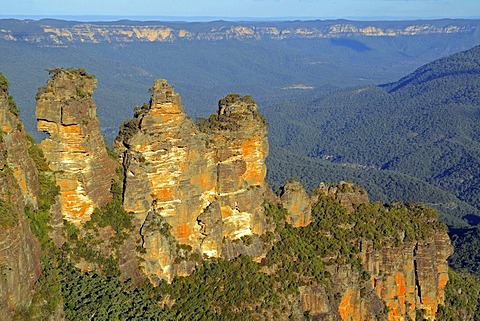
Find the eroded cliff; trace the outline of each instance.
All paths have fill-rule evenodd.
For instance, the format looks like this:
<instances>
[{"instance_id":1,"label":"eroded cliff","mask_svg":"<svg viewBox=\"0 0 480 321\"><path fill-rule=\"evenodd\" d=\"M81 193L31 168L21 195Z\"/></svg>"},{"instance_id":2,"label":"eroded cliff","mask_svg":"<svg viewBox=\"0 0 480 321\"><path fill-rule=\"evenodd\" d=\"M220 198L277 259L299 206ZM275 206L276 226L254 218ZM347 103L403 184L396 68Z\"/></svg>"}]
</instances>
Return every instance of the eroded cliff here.
<instances>
[{"instance_id":1,"label":"eroded cliff","mask_svg":"<svg viewBox=\"0 0 480 321\"><path fill-rule=\"evenodd\" d=\"M331 276L332 289L339 299L335 300L323 295L330 290L318 285L305 287L300 290L302 307L313 316L331 316L338 312L342 320L376 320L382 314L385 319L393 321L418 319L420 315L429 320L434 320L439 306L444 304L445 297L444 289L448 281L448 268L447 259L452 253L452 249L445 226L438 223L435 213L431 209L418 205L391 204L386 207L370 203L364 190L350 183L343 182L336 185L321 185L312 195L310 199L314 211L312 222L331 237L339 239L349 234L351 248L349 252L357 252L353 262L344 261L337 251L323 254L327 269ZM285 190L291 195L294 189L299 196L299 183L290 183ZM299 211L286 206L287 210L293 215ZM292 197L283 197L281 201L291 202ZM331 246L337 246L335 241Z\"/></svg>"},{"instance_id":2,"label":"eroded cliff","mask_svg":"<svg viewBox=\"0 0 480 321\"><path fill-rule=\"evenodd\" d=\"M56 208L51 213L50 224L65 225L66 246L59 250L64 257L56 262L53 249L50 254L58 269L65 269L61 260L69 259L82 269L129 278L139 285L145 277L163 290L145 296L162 305L154 304L156 311L165 318L180 313L197 315L196 304L206 314L267 320L305 319L307 315L319 320L418 320L421 316L434 321L439 306L445 301L444 288L448 281L447 258L452 251L445 226L437 221L434 211L422 205L370 203L366 191L352 183L322 184L309 196L299 182L291 181L273 195L265 181L268 147L266 122L251 97L232 94L220 100L217 113L197 124L186 116L179 96L165 80L155 80L150 102L135 110L134 118L122 124L115 146L115 153L123 167L123 175L114 170L116 162L109 158L99 131L92 94L97 81L80 69L68 70L58 69L37 96L38 127L50 136L40 144L59 184ZM23 211L26 204L34 209L41 203L38 170L29 155L33 142L28 142L8 93L5 89L0 96L0 108L2 133L0 143L0 286L1 309L8 318L19 305L29 306L33 285L40 272L38 243L33 237ZM194 295L204 297L194 304L188 293L197 277L201 279L193 285L202 289ZM54 204L55 193L54 180L49 179L49 199L42 208ZM52 175L46 163L41 178ZM48 238L48 227L44 226L42 245ZM57 308L57 318L62 319L63 312ZM168 285L177 276L187 276ZM70 270L67 277L76 279Z\"/></svg>"},{"instance_id":3,"label":"eroded cliff","mask_svg":"<svg viewBox=\"0 0 480 321\"><path fill-rule=\"evenodd\" d=\"M237 22L220 21L213 23L198 24L159 22L129 23L124 21L112 23L95 22L57 23L53 24L46 21L41 21L37 23L19 21L13 26L7 25L0 30L0 38L9 41L16 41L37 43L60 46L75 43L160 42L189 41L202 41L239 40L258 40L267 39L276 40L305 38L309 39L350 37L355 36L380 37L414 36L425 35L452 34L469 34L478 30L478 21L439 21L383 23L347 21L343 20L323 21L297 21L289 23L275 22Z\"/></svg>"},{"instance_id":4,"label":"eroded cliff","mask_svg":"<svg viewBox=\"0 0 480 321\"><path fill-rule=\"evenodd\" d=\"M5 320L10 320L14 312L30 304L32 299L34 285L41 273L40 256L40 245L33 235L24 212L24 207L28 205L32 208L37 207L39 194L38 190L39 186L37 173L35 165L29 155L27 138L23 126L18 117L18 111L12 98L8 93L8 83L1 73L0 76L0 214L0 313Z\"/></svg>"},{"instance_id":5,"label":"eroded cliff","mask_svg":"<svg viewBox=\"0 0 480 321\"><path fill-rule=\"evenodd\" d=\"M57 69L49 71L52 75L45 87L40 87L37 93L37 102L36 115L38 122L38 130L46 133L48 137L39 144L51 168L54 172L57 183L61 189L58 198L59 209L63 218L76 225L80 225L88 221L95 208L107 204L112 198L110 191L111 182L115 172L115 163L109 158L103 138L100 132L99 124L96 114L96 106L92 97L93 91L96 87L96 81L93 76L80 69Z\"/></svg>"},{"instance_id":6,"label":"eroded cliff","mask_svg":"<svg viewBox=\"0 0 480 321\"><path fill-rule=\"evenodd\" d=\"M124 206L126 210L135 213L135 224L139 233L135 242L141 242L143 263L142 268L155 284L160 279L172 280L173 276L189 274L196 263L190 257L233 257L246 252L255 256L260 255L263 249L254 246L249 250L231 244L229 240L237 240L244 236L260 235L264 232L263 207L264 180L266 172L264 161L267 154L266 126L253 101L233 95L220 102L219 113L203 123L200 127L184 114L180 98L171 86L164 80L158 80L153 84L151 102L136 110L134 118L124 123L115 142L115 150L124 165Z\"/></svg>"}]
</instances>

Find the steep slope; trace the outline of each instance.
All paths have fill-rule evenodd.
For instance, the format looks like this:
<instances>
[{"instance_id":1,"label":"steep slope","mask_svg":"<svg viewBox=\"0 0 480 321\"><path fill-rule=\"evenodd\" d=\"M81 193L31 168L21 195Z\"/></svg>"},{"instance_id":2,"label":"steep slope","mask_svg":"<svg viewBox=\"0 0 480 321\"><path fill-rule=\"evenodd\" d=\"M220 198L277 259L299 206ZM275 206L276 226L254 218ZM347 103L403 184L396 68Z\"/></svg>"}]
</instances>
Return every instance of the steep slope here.
<instances>
[{"instance_id":1,"label":"steep slope","mask_svg":"<svg viewBox=\"0 0 480 321\"><path fill-rule=\"evenodd\" d=\"M136 110L134 118L123 124L115 144L115 150L124 166L124 207L135 214L136 240L130 240L141 244L144 252L142 256L145 261L142 267L154 284L164 277L171 282L174 275L190 274L197 261L184 257L184 264L179 264L186 249L197 257L234 257L242 253L258 256L264 252L258 241L252 246L242 247L240 238L245 236L262 235L265 231L263 204L266 171L264 161L268 152L265 121L259 114L253 101L236 95L228 96L219 103L219 113L198 126L185 115L179 96L165 80L158 80L153 84L151 102ZM236 246L230 245L231 240L240 241Z\"/></svg>"},{"instance_id":2,"label":"steep slope","mask_svg":"<svg viewBox=\"0 0 480 321\"><path fill-rule=\"evenodd\" d=\"M40 248L38 242L32 233L24 211L24 207L36 208L38 206L39 184L36 168L28 152L28 145L24 128L18 117L18 111L12 98L8 92L8 81L0 74L0 188L0 313L5 320L11 320L13 313L30 304L32 300L34 285L40 276L41 271L40 258Z\"/></svg>"},{"instance_id":3,"label":"steep slope","mask_svg":"<svg viewBox=\"0 0 480 321\"><path fill-rule=\"evenodd\" d=\"M37 104L36 115L38 122L38 129L49 136L39 144L55 174L56 181L60 187L60 194L58 200L62 217L75 225L80 225L88 221L95 208L104 205L112 200L110 189L116 166L107 153L106 146L100 132L99 124L96 114L96 107L92 97L93 91L96 86L96 80L90 75L79 69L56 69L49 72L53 74L46 87L41 87L37 93Z\"/></svg>"}]
</instances>

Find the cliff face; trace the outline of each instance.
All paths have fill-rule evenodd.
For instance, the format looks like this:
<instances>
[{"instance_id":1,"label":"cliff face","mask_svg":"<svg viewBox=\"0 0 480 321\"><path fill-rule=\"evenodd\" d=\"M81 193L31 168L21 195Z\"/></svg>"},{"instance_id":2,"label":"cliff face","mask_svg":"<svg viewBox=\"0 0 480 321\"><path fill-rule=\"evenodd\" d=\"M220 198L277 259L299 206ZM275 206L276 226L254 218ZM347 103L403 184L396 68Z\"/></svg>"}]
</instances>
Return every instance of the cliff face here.
<instances>
[{"instance_id":1,"label":"cliff face","mask_svg":"<svg viewBox=\"0 0 480 321\"><path fill-rule=\"evenodd\" d=\"M115 144L115 150L122 160L125 172L124 193L124 207L135 214L135 224L140 232L136 241L141 243L145 251L144 257L145 263L143 267L148 276L161 278L173 276L173 262L176 243L198 250L201 238L200 227L197 222L197 218L213 201L215 193L216 171L212 151L207 151L207 138L185 114L178 95L164 80L157 80L154 84L150 103L137 110L133 119L123 125ZM172 235L174 243L167 240Z\"/></svg>"},{"instance_id":2,"label":"cliff face","mask_svg":"<svg viewBox=\"0 0 480 321\"><path fill-rule=\"evenodd\" d=\"M380 250L375 250L367 244L360 254L365 268L371 275L372 286L378 295L385 303L388 310L388 320L403 320L407 314L411 319L415 319L415 309L424 310L424 316L428 319L434 319L439 305L444 303L444 289L448 281L448 269L447 258L453 253L447 233L437 233L426 239L418 242L405 244L401 247L396 247Z\"/></svg>"},{"instance_id":3,"label":"cliff face","mask_svg":"<svg viewBox=\"0 0 480 321\"><path fill-rule=\"evenodd\" d=\"M428 230L423 238L408 241L404 233L394 246L379 245L364 238L354 241L358 251L357 255L365 272L370 276L369 281L350 265L340 264L329 265L327 269L331 275L333 290L340 298L338 302L321 293L329 293L321 286L305 287L300 290L302 307L312 315L333 317L337 313L342 320L377 320L380 314L390 321L406 320L406 318L417 320L417 310L423 311L423 316L429 320L434 320L439 306L443 304L445 298L444 289L448 281L448 268L447 259L452 253L452 248L446 229L434 227L437 223L435 218L428 218L421 221L425 226L415 228ZM310 204L315 204L320 194L337 201L346 211L347 215L354 215L360 206L368 204L368 198L364 190L350 183L343 182L336 185L327 186L323 184L313 193ZM300 195L298 183L290 183L285 186L282 202L291 200L284 195L291 195L293 190L297 190L296 195ZM340 224L337 228L355 229L354 224ZM290 215L297 212L290 209ZM373 228L386 228L379 225Z\"/></svg>"},{"instance_id":4,"label":"cliff face","mask_svg":"<svg viewBox=\"0 0 480 321\"><path fill-rule=\"evenodd\" d=\"M136 241L140 243L145 252L142 256L145 262L142 267L151 280L164 278L169 280L176 274L189 274L195 262L185 257L185 253L197 253L196 258L205 255L212 257L235 256L245 251L229 245L228 240L238 239L243 236L263 233L263 201L265 170L264 159L267 153L265 123L254 122L259 116L254 102L245 103L238 97L233 101L225 101L220 104L219 114L212 117L212 123L205 122L200 128L184 114L179 95L163 79L154 82L150 104L137 109L133 119L123 124L115 144L115 149L124 166L125 174L124 206L126 210L135 213L135 223L140 231ZM250 252L257 254L262 251L257 249Z\"/></svg>"},{"instance_id":5,"label":"cliff face","mask_svg":"<svg viewBox=\"0 0 480 321\"><path fill-rule=\"evenodd\" d=\"M184 24L163 22L159 23L141 23L129 24L124 22L108 23L81 23L49 24L45 20L33 26L31 21L28 25L30 31L34 27L36 32L17 32L23 28L20 21L14 28L7 26L0 29L0 38L9 41L18 41L56 45L63 45L71 43L138 42L208 41L214 41L235 39L239 40L246 39L255 40L268 39L279 40L297 38L317 39L322 38L336 38L356 36L382 37L413 36L439 34L461 34L472 33L478 29L478 23L470 21L452 23L452 22L394 23L377 24L372 22L324 21L316 21L296 22L288 24L282 23L238 23L224 22L205 24L201 27L186 23Z\"/></svg>"},{"instance_id":6,"label":"cliff face","mask_svg":"<svg viewBox=\"0 0 480 321\"><path fill-rule=\"evenodd\" d=\"M34 284L41 274L40 257L40 246L32 234L24 212L24 206L28 204L33 208L37 207L38 187L38 179L35 166L27 151L27 144L26 135L12 100L9 96L6 87L0 89L0 125L2 130L0 140L0 288L0 313L5 320L10 320L15 309L30 305Z\"/></svg>"},{"instance_id":7,"label":"cliff face","mask_svg":"<svg viewBox=\"0 0 480 321\"><path fill-rule=\"evenodd\" d=\"M115 170L115 164L108 156L104 142L100 132L98 120L96 116L96 107L92 97L93 91L96 86L96 80L82 70L68 69L52 70L53 75L45 87L41 87L37 95L37 104L36 115L38 122L37 129L44 132L49 136L40 143L46 158L55 174L56 181L60 188L60 194L57 201L63 218L78 226L89 220L94 209L111 201L110 186Z\"/></svg>"},{"instance_id":8,"label":"cliff face","mask_svg":"<svg viewBox=\"0 0 480 321\"><path fill-rule=\"evenodd\" d=\"M262 235L265 231L265 224L263 216L263 203L266 185L265 180L266 172L265 159L268 154L268 142L265 136L267 132L266 121L259 113L255 104L249 96L229 95L220 101L218 114L212 116L201 125L202 130L210 136L215 154L215 161L217 168L217 180L216 189L223 225L223 237L230 239L236 239L253 234Z\"/></svg>"}]
</instances>

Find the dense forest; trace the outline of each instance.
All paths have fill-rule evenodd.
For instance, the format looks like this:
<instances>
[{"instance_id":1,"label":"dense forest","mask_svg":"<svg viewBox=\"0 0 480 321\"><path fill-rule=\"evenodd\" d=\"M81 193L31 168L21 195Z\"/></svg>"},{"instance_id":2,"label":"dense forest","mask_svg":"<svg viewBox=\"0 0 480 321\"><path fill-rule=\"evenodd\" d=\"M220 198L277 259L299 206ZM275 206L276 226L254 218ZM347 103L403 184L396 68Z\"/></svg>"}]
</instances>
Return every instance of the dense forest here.
<instances>
[{"instance_id":1,"label":"dense forest","mask_svg":"<svg viewBox=\"0 0 480 321\"><path fill-rule=\"evenodd\" d=\"M272 151L273 157L269 159L271 170L269 177L275 187L290 176L297 177L312 189L319 180L331 180L348 179L367 187L373 199L390 200L394 199L422 201L438 209L442 219L454 228L478 224L480 204L478 178L480 174L479 116L480 96L480 46L436 61L419 68L413 73L393 83L334 92L318 99L289 102L275 109L269 114ZM478 263L474 260L468 264L473 272L478 270ZM300 174L289 165L294 162L301 170ZM456 245L465 249L457 234ZM468 233L468 240L477 233Z\"/></svg>"}]
</instances>

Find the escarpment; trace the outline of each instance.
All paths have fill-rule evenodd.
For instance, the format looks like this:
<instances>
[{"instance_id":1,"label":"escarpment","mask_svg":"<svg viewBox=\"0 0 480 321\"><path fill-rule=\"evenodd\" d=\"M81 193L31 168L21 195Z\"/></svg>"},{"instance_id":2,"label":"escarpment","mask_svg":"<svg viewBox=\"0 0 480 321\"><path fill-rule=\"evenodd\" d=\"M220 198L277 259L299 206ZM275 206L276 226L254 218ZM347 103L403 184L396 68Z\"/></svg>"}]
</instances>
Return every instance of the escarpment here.
<instances>
[{"instance_id":1,"label":"escarpment","mask_svg":"<svg viewBox=\"0 0 480 321\"><path fill-rule=\"evenodd\" d=\"M175 275L174 270L183 273L174 262L184 261L184 266L192 266L192 262L181 259L183 252L197 253L195 257L232 257L247 252L255 256L261 254L264 249L253 246L251 250L229 244L230 240L238 240L243 236L260 235L264 232L263 201L265 170L264 160L267 154L266 127L253 101L238 97L220 102L219 113L199 126L184 114L179 96L165 80L158 80L154 83L150 103L136 109L134 118L122 124L114 149L124 165L124 206L126 210L135 213L135 224L140 231L137 239L144 251L142 256L144 260L143 269L152 281L164 278L169 280Z\"/></svg>"},{"instance_id":2,"label":"escarpment","mask_svg":"<svg viewBox=\"0 0 480 321\"><path fill-rule=\"evenodd\" d=\"M58 203L63 218L76 225L80 225L88 221L95 208L103 205L111 201L110 187L115 171L115 164L108 156L103 138L100 132L99 124L96 114L96 106L93 100L92 95L97 83L93 76L88 74L83 69L57 69L49 71L52 75L45 87L41 87L37 93L37 102L36 113L38 130L46 133L48 137L39 144L51 168L54 172L57 183L60 188Z\"/></svg>"},{"instance_id":3,"label":"escarpment","mask_svg":"<svg viewBox=\"0 0 480 321\"><path fill-rule=\"evenodd\" d=\"M268 320L308 319L323 320L418 320L421 316L435 321L438 308L445 300L444 288L448 280L447 258L452 250L445 226L437 221L434 211L422 205L393 203L386 205L371 203L365 190L351 183L322 184L308 196L300 182L292 180L274 194L266 182L265 159L268 155L267 124L251 97L232 94L220 100L217 113L196 123L185 115L180 97L165 80L155 80L149 103L135 109L134 117L121 126L114 148L118 163L108 157L100 132L92 95L96 80L81 69L57 69L37 97L38 127L49 135L40 145L49 164L45 164L40 152L36 155L44 162L40 170L31 149L35 143L28 141L6 90L0 92L1 137L0 143L0 310L9 318L19 305L29 306L34 285L40 274L39 247L30 230L24 211L24 205L51 215L49 225L62 225L63 240L48 243L63 255L54 268L65 269L65 259L85 271L95 270L94 287L101 287L117 276L134 281L124 289L141 292L142 282L148 280L158 288L146 295L160 313L158 319L167 319L194 306L194 315L204 310L206 316ZM47 178L50 199L42 201L42 179ZM197 280L192 291L196 297L189 298L193 280ZM67 316L72 310L69 302L65 307ZM54 175L60 194L56 196ZM48 228L44 226L44 238L48 238ZM74 278L76 274L69 270L68 277ZM88 285L88 276L81 280Z\"/></svg>"},{"instance_id":4,"label":"escarpment","mask_svg":"<svg viewBox=\"0 0 480 321\"><path fill-rule=\"evenodd\" d=\"M0 73L0 125L1 129L0 138L0 313L3 320L11 320L14 311L30 304L34 286L41 273L40 258L40 245L33 235L24 212L24 207L36 208L38 204L39 186L37 173L35 165L28 152L28 144L26 134L18 117L18 111L12 98L8 93L8 82Z\"/></svg>"}]
</instances>

